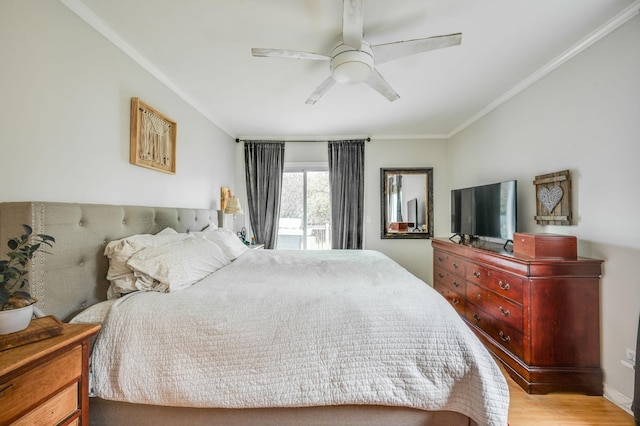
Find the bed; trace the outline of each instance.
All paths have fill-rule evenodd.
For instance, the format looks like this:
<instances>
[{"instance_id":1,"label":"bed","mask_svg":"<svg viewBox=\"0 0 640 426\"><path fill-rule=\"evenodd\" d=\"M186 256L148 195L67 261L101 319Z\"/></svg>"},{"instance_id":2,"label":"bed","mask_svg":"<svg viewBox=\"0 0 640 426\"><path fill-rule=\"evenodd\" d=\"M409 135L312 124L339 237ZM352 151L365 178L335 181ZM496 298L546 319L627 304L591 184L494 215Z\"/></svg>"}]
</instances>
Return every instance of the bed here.
<instances>
[{"instance_id":1,"label":"bed","mask_svg":"<svg viewBox=\"0 0 640 426\"><path fill-rule=\"evenodd\" d=\"M42 311L68 321L91 317L100 311L103 328L93 344L92 362L91 424L288 425L506 425L509 399L506 381L495 362L446 301L428 286L381 253L366 250L317 252L249 250L228 254L236 248L213 239L218 217L216 210L39 202L0 203L0 239L4 241L19 232L21 223L31 224L35 231L56 237L53 255L39 255L31 265L31 285ZM132 291L107 301L107 294L113 295L113 281L106 280L110 265L104 249L138 235L160 235L181 233L180 242L154 245L158 250L139 250L129 258L138 279L152 291ZM224 254L209 274L199 262L218 256ZM189 261L185 272L172 265L181 256ZM153 273L171 275L165 281ZM172 245L181 247L177 257Z\"/></svg>"}]
</instances>

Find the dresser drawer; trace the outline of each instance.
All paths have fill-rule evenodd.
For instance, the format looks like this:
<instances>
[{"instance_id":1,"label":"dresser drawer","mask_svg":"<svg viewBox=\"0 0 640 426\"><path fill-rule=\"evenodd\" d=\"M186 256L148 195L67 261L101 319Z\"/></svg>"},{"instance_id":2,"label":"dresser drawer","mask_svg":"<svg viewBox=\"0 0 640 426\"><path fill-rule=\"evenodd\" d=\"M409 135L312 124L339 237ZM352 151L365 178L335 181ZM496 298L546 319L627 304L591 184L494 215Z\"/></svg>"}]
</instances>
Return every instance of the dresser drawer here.
<instances>
[{"instance_id":1,"label":"dresser drawer","mask_svg":"<svg viewBox=\"0 0 640 426\"><path fill-rule=\"evenodd\" d=\"M436 282L433 287L444 297L445 297L458 313L460 315L465 315L465 309L466 301L463 296L453 291L446 285L441 282L437 281Z\"/></svg>"},{"instance_id":2,"label":"dresser drawer","mask_svg":"<svg viewBox=\"0 0 640 426\"><path fill-rule=\"evenodd\" d=\"M11 425L14 426L45 426L57 424L76 412L79 406L78 395L78 383L76 382L59 393L18 420Z\"/></svg>"},{"instance_id":3,"label":"dresser drawer","mask_svg":"<svg viewBox=\"0 0 640 426\"><path fill-rule=\"evenodd\" d=\"M497 320L485 312L477 306L467 301L465 308L465 316L467 320L486 333L501 346L512 353L517 357L522 359L524 355L524 339L523 334L506 325L503 321Z\"/></svg>"},{"instance_id":4,"label":"dresser drawer","mask_svg":"<svg viewBox=\"0 0 640 426\"><path fill-rule=\"evenodd\" d=\"M466 269L467 261L459 257L440 251L436 251L434 254L434 267L439 266L455 274L465 277L465 273Z\"/></svg>"},{"instance_id":5,"label":"dresser drawer","mask_svg":"<svg viewBox=\"0 0 640 426\"><path fill-rule=\"evenodd\" d=\"M446 286L451 290L458 293L462 296L466 296L466 280L462 277L458 275L452 273L440 266L436 266L434 271L435 281L440 283Z\"/></svg>"},{"instance_id":6,"label":"dresser drawer","mask_svg":"<svg viewBox=\"0 0 640 426\"><path fill-rule=\"evenodd\" d=\"M517 276L499 271L472 263L468 263L466 269L466 273L465 277L468 281L493 291L518 303L522 303L523 299L522 291L523 287L523 279Z\"/></svg>"},{"instance_id":7,"label":"dresser drawer","mask_svg":"<svg viewBox=\"0 0 640 426\"><path fill-rule=\"evenodd\" d=\"M466 296L469 301L482 309L487 313L492 316L498 321L505 323L519 331L523 331L523 311L522 307L495 293L471 283L468 283Z\"/></svg>"},{"instance_id":8,"label":"dresser drawer","mask_svg":"<svg viewBox=\"0 0 640 426\"><path fill-rule=\"evenodd\" d=\"M77 345L67 352L8 381L0 382L0 404L3 408L0 412L0 424L4 424L16 416L32 409L39 403L58 391L78 380L82 373L82 353L81 346ZM76 405L77 403L77 391L76 393Z\"/></svg>"}]
</instances>

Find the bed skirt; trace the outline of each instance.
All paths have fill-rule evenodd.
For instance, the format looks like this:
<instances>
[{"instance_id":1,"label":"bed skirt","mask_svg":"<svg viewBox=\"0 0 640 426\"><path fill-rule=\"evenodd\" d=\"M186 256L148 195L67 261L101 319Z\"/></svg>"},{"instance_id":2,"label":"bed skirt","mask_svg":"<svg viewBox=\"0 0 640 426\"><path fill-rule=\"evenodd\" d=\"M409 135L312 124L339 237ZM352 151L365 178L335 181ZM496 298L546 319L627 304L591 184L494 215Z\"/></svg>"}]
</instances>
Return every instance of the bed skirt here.
<instances>
[{"instance_id":1,"label":"bed skirt","mask_svg":"<svg viewBox=\"0 0 640 426\"><path fill-rule=\"evenodd\" d=\"M404 407L395 407L356 405L316 407L280 408L228 409L172 407L156 406L109 401L97 398L90 398L90 425L95 426L128 425L144 426L171 425L209 426L242 426L256 424L263 426L300 426L368 426L372 425L409 426L443 425L454 426L478 426L470 418L459 413L448 411L426 411Z\"/></svg>"}]
</instances>

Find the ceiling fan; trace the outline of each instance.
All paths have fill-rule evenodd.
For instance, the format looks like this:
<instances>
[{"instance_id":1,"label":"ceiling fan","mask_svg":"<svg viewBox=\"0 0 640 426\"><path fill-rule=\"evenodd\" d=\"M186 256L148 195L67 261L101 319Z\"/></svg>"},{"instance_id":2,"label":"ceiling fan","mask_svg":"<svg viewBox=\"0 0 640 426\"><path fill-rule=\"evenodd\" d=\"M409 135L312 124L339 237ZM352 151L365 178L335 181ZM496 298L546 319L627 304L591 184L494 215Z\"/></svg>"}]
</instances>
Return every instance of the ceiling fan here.
<instances>
[{"instance_id":1,"label":"ceiling fan","mask_svg":"<svg viewBox=\"0 0 640 426\"><path fill-rule=\"evenodd\" d=\"M320 84L307 100L306 104L314 104L337 82L347 84L365 83L391 101L398 100L399 96L375 68L376 65L406 56L461 44L462 34L458 33L375 45L370 45L363 37L363 0L344 0L343 7L343 27L342 42L335 47L328 56L315 53L280 49L258 48L252 48L252 55L258 57L277 57L293 59L301 59L329 61L331 75Z\"/></svg>"}]
</instances>

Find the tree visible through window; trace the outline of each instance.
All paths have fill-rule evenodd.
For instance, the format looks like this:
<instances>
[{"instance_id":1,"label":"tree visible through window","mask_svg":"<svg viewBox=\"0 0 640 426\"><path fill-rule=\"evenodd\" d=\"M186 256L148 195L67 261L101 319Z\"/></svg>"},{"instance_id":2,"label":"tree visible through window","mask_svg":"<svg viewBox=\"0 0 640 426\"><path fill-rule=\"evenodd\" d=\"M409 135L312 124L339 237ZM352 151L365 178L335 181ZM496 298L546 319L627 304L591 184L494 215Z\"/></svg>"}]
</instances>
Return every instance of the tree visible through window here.
<instances>
[{"instance_id":1,"label":"tree visible through window","mask_svg":"<svg viewBox=\"0 0 640 426\"><path fill-rule=\"evenodd\" d=\"M276 249L303 249L318 250L331 248L331 222L330 199L328 170L308 170L285 168L283 179L278 237Z\"/></svg>"}]
</instances>

